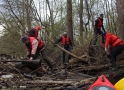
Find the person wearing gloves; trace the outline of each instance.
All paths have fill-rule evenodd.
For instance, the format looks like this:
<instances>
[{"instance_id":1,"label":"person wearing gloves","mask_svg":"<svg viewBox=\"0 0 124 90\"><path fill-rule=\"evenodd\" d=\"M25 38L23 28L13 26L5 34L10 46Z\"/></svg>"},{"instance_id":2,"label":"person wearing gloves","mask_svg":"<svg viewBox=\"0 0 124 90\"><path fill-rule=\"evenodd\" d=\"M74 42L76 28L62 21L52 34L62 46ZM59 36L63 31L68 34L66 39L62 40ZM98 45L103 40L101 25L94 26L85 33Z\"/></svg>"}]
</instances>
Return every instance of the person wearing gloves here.
<instances>
[{"instance_id":1,"label":"person wearing gloves","mask_svg":"<svg viewBox=\"0 0 124 90\"><path fill-rule=\"evenodd\" d=\"M120 38L113 34L108 32L107 32L103 34L105 38L105 51L107 55L107 56L110 60L110 62L112 66L112 70L113 70L117 69L116 60L116 56L119 55L119 52L120 54L123 49L123 42Z\"/></svg>"},{"instance_id":2,"label":"person wearing gloves","mask_svg":"<svg viewBox=\"0 0 124 90\"><path fill-rule=\"evenodd\" d=\"M57 43L61 42L63 48L70 52L71 52L72 48L72 43L70 37L68 36L66 32L64 32L62 36L54 42L56 43L54 44L59 44ZM63 64L66 65L66 63L65 58L66 54L63 50ZM71 58L71 55L68 55L68 63Z\"/></svg>"},{"instance_id":3,"label":"person wearing gloves","mask_svg":"<svg viewBox=\"0 0 124 90\"><path fill-rule=\"evenodd\" d=\"M24 36L21 38L23 43L25 43L27 50L27 54L28 60L35 60L38 56L40 53L41 53L44 60L48 65L52 71L53 67L51 63L47 58L45 50L45 46L43 41L37 38L33 37Z\"/></svg>"},{"instance_id":4,"label":"person wearing gloves","mask_svg":"<svg viewBox=\"0 0 124 90\"><path fill-rule=\"evenodd\" d=\"M105 15L101 14L100 13L100 17L98 17L95 21L94 30L94 34L95 38L93 44L94 45L96 45L97 40L97 36L100 35L102 36L102 44L104 44L104 40L103 33L101 30L101 27L105 34L105 32L106 32L103 25L103 16Z\"/></svg>"}]
</instances>

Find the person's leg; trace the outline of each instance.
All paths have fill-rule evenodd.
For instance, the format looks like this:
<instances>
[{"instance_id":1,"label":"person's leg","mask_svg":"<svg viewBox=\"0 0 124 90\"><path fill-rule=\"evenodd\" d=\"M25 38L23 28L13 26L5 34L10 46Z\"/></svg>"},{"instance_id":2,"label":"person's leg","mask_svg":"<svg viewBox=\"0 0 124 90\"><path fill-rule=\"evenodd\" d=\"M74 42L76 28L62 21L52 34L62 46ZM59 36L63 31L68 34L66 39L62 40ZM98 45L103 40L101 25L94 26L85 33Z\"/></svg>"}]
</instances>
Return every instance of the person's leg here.
<instances>
[{"instance_id":1,"label":"person's leg","mask_svg":"<svg viewBox=\"0 0 124 90\"><path fill-rule=\"evenodd\" d=\"M110 62L112 65L112 67L117 67L116 62L116 57L120 52L121 54L122 49L123 51L123 46L116 46L115 48L111 50L111 55L110 53L111 58L110 56Z\"/></svg>"},{"instance_id":2,"label":"person's leg","mask_svg":"<svg viewBox=\"0 0 124 90\"><path fill-rule=\"evenodd\" d=\"M65 64L65 58L66 54L63 50L63 64Z\"/></svg>"},{"instance_id":3,"label":"person's leg","mask_svg":"<svg viewBox=\"0 0 124 90\"><path fill-rule=\"evenodd\" d=\"M71 55L68 55L68 63L71 58ZM71 47L68 47L67 51L68 50L70 53L71 51Z\"/></svg>"},{"instance_id":4,"label":"person's leg","mask_svg":"<svg viewBox=\"0 0 124 90\"><path fill-rule=\"evenodd\" d=\"M111 53L110 60L111 66L114 67L116 66L116 56L112 54Z\"/></svg>"},{"instance_id":5,"label":"person's leg","mask_svg":"<svg viewBox=\"0 0 124 90\"><path fill-rule=\"evenodd\" d=\"M94 39L95 37L93 44L94 45L96 45L97 40L98 32L97 28L94 28Z\"/></svg>"},{"instance_id":6,"label":"person's leg","mask_svg":"<svg viewBox=\"0 0 124 90\"><path fill-rule=\"evenodd\" d=\"M105 42L103 34L104 33L100 30L99 29L99 33L102 37L102 44L106 43Z\"/></svg>"},{"instance_id":7,"label":"person's leg","mask_svg":"<svg viewBox=\"0 0 124 90\"><path fill-rule=\"evenodd\" d=\"M44 48L41 52L42 56L44 60L48 65L52 70L53 67L51 63L47 58L46 53Z\"/></svg>"}]
</instances>

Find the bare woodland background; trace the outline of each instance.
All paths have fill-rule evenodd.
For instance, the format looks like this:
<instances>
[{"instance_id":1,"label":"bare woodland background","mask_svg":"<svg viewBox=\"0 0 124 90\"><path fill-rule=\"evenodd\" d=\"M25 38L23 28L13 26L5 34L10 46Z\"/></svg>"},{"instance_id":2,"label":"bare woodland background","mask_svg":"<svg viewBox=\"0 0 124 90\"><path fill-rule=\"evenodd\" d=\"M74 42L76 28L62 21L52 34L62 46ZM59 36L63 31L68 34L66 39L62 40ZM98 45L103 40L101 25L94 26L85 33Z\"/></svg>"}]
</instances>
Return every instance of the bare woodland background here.
<instances>
[{"instance_id":1,"label":"bare woodland background","mask_svg":"<svg viewBox=\"0 0 124 90\"><path fill-rule=\"evenodd\" d=\"M58 38L64 31L68 31L67 32L71 38L74 44L74 45L78 45L83 47L84 45L88 44L93 37L94 36L93 32L94 22L97 17L102 13L104 14L104 22L105 30L109 32L111 32L117 35L123 39L124 41L124 0L33 0L0 0L0 25L4 28L2 29L1 27L0 40L0 53L13 54L21 55L25 55L25 47L20 38L21 38L22 35L26 35L28 30L37 25L42 25L42 29L39 33L39 38L40 38L45 41L47 48L49 52L54 50L53 46L50 42L42 32L42 30L52 39L54 40Z\"/></svg>"}]
</instances>

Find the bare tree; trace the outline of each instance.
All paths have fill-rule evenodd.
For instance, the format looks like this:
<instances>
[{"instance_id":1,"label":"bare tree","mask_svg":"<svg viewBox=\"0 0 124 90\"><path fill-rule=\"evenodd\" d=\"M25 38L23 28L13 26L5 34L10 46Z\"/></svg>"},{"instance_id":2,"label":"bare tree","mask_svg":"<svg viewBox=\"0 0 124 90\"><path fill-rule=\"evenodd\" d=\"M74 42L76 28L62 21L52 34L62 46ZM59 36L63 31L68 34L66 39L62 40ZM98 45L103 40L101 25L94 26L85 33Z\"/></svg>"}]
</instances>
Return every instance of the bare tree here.
<instances>
[{"instance_id":1,"label":"bare tree","mask_svg":"<svg viewBox=\"0 0 124 90\"><path fill-rule=\"evenodd\" d=\"M124 0L116 0L117 4L117 7L118 19L119 33L124 41Z\"/></svg>"},{"instance_id":2,"label":"bare tree","mask_svg":"<svg viewBox=\"0 0 124 90\"><path fill-rule=\"evenodd\" d=\"M73 27L72 14L72 0L67 0L67 26L68 34L70 37L73 43Z\"/></svg>"},{"instance_id":3,"label":"bare tree","mask_svg":"<svg viewBox=\"0 0 124 90\"><path fill-rule=\"evenodd\" d=\"M31 11L30 6L32 2L29 2L32 0L25 2L25 0L21 1L22 0L4 0L2 6L1 4L2 11L1 9L0 13L2 17L1 22L3 24L1 24L4 28L3 32L4 32L1 38L2 42L4 42L0 45L5 47L6 48L2 48L2 51L10 53L9 52L19 53L24 52L24 49L22 44L20 40L21 36L22 35L27 34L27 29L31 28L32 19L31 15L32 16L30 12ZM7 50L8 48L8 52Z\"/></svg>"},{"instance_id":4,"label":"bare tree","mask_svg":"<svg viewBox=\"0 0 124 90\"><path fill-rule=\"evenodd\" d=\"M83 15L83 0L80 0L80 8L79 12L80 24L80 35L83 39L82 35L83 37L83 30L84 32L83 25L83 17L82 19Z\"/></svg>"}]
</instances>

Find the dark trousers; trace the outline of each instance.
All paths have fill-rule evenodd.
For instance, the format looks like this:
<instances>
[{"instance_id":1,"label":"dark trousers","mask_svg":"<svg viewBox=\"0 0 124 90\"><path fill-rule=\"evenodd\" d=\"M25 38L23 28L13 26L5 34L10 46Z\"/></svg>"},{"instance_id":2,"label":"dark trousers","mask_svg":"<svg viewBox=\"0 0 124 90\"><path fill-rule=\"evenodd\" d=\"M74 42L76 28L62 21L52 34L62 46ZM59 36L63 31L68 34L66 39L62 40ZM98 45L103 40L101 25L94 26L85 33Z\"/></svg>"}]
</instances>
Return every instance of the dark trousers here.
<instances>
[{"instance_id":1,"label":"dark trousers","mask_svg":"<svg viewBox=\"0 0 124 90\"><path fill-rule=\"evenodd\" d=\"M65 64L65 60L66 52L63 51L63 64ZM71 47L64 47L64 49L65 49L70 52L71 52ZM68 55L68 63L71 58L71 55Z\"/></svg>"},{"instance_id":2,"label":"dark trousers","mask_svg":"<svg viewBox=\"0 0 124 90\"><path fill-rule=\"evenodd\" d=\"M43 51L40 51L41 54L43 59L48 65L50 68L54 68L53 67L51 63L47 58L45 49L41 50Z\"/></svg>"},{"instance_id":3,"label":"dark trousers","mask_svg":"<svg viewBox=\"0 0 124 90\"><path fill-rule=\"evenodd\" d=\"M97 40L97 36L100 35L102 36L102 42L104 45L104 40L103 31L102 33L101 29L97 28L94 28L94 32L95 38L93 44L94 45L96 45Z\"/></svg>"},{"instance_id":4,"label":"dark trousers","mask_svg":"<svg viewBox=\"0 0 124 90\"><path fill-rule=\"evenodd\" d=\"M43 59L47 64L50 68L54 68L53 67L51 63L47 58L45 48L45 46L44 46L40 49L38 49L35 55L35 59L34 57L35 60L41 52L41 54Z\"/></svg>"},{"instance_id":5,"label":"dark trousers","mask_svg":"<svg viewBox=\"0 0 124 90\"><path fill-rule=\"evenodd\" d=\"M124 46L117 46L111 50L110 53L110 62L112 65L112 67L116 67L116 56L122 52L120 51L122 51Z\"/></svg>"}]
</instances>

